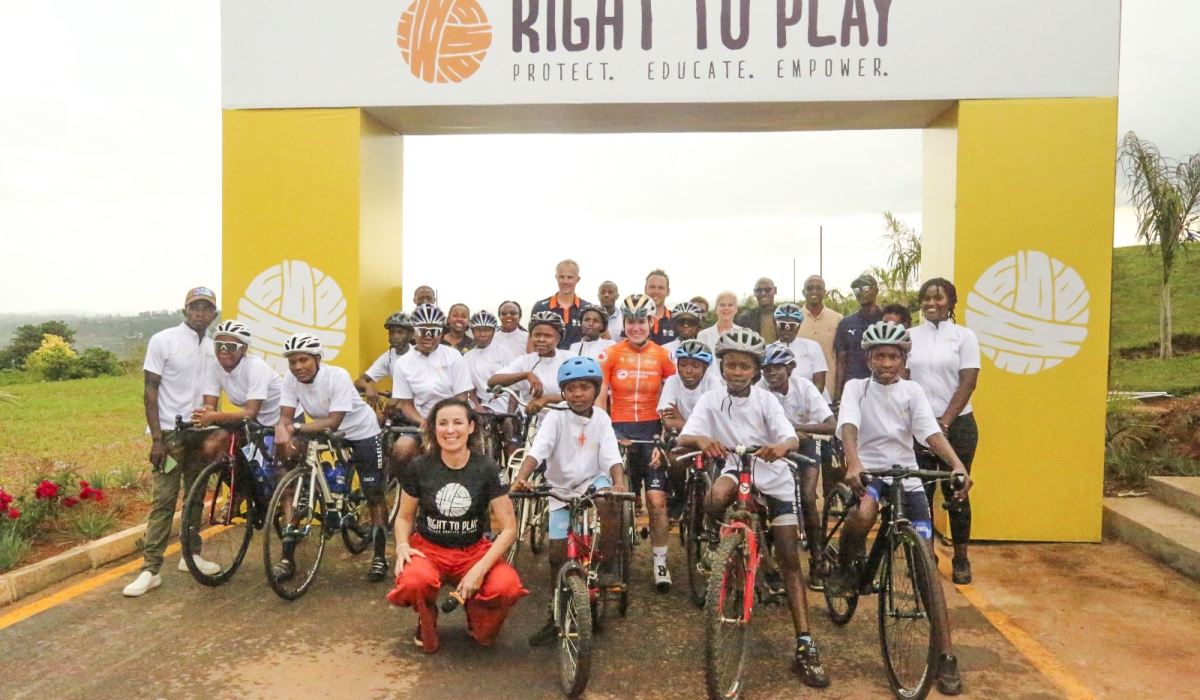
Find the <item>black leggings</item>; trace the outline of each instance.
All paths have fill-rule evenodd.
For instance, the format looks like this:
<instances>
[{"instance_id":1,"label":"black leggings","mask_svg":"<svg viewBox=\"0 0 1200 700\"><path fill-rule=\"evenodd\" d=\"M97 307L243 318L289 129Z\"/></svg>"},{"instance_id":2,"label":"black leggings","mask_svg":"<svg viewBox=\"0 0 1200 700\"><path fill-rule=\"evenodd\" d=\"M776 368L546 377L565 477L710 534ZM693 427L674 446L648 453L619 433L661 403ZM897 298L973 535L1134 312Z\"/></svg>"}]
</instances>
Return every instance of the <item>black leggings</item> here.
<instances>
[{"instance_id":1,"label":"black leggings","mask_svg":"<svg viewBox=\"0 0 1200 700\"><path fill-rule=\"evenodd\" d=\"M947 434L949 444L970 474L978 442L978 428L972 412L959 416L953 421ZM945 503L952 504L948 511L952 541L956 544L967 544L970 540L972 515L969 497L961 502L953 501L953 490L952 481L948 480L940 482ZM943 463L941 459L931 454L918 454L918 465L923 470L934 470L949 471L949 466ZM933 503L937 483L927 483L925 488L929 503Z\"/></svg>"}]
</instances>

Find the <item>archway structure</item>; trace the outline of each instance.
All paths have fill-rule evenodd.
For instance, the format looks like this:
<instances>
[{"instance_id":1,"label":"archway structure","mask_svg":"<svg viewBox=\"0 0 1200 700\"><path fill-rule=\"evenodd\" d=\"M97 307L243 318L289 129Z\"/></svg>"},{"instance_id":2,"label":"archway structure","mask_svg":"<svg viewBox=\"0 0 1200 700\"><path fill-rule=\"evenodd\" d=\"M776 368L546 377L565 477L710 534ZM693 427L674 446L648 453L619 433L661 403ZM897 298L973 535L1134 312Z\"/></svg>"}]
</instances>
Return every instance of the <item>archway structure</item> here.
<instances>
[{"instance_id":1,"label":"archway structure","mask_svg":"<svg viewBox=\"0 0 1200 700\"><path fill-rule=\"evenodd\" d=\"M955 0L529 0L225 0L222 5L224 144L223 286L227 312L253 324L266 356L294 331L310 328L337 350L333 362L357 372L384 349L379 320L401 306L402 134L788 131L903 128L924 129L924 275L951 277L960 288L960 321L977 331L987 359L974 403L984 430L976 465L975 536L982 540L1098 541L1100 537L1117 115L1120 0L1011 0L998 4ZM487 185L473 182L464 162L464 190Z\"/></svg>"}]
</instances>

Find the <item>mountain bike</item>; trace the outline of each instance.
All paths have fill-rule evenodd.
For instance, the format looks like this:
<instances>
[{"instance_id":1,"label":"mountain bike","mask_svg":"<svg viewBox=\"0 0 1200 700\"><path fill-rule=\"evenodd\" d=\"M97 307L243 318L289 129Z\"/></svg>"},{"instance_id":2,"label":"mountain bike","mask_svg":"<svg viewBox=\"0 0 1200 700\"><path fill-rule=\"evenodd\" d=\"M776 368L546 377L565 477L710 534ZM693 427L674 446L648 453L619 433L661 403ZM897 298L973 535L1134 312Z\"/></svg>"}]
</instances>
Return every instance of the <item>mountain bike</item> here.
<instances>
[{"instance_id":1,"label":"mountain bike","mask_svg":"<svg viewBox=\"0 0 1200 700\"><path fill-rule=\"evenodd\" d=\"M677 456L676 462L682 464L692 460L690 467L686 468L684 512L679 522L680 538L685 548L687 568L692 601L697 608L703 608L707 597L709 566L708 559L720 540L720 531L717 524L706 512L704 502L714 478L714 474L702 452L696 451Z\"/></svg>"},{"instance_id":2,"label":"mountain bike","mask_svg":"<svg viewBox=\"0 0 1200 700\"><path fill-rule=\"evenodd\" d=\"M534 554L540 554L544 548L548 530L548 512L545 500L525 499L514 505L518 529L516 538L505 554L505 558L511 565L515 562L522 542L527 539L530 551ZM535 435L537 422L536 416L527 413L523 416L516 416L521 422L521 440L522 446L514 451L507 461L507 482L511 483L519 473L522 463ZM519 393L510 388L494 387L492 393L497 395L506 394L516 401L523 409L528 407L528 402L522 400ZM539 465L530 478L530 482L535 488L540 485L543 467ZM570 410L565 404L546 405L545 410Z\"/></svg>"},{"instance_id":3,"label":"mountain bike","mask_svg":"<svg viewBox=\"0 0 1200 700\"><path fill-rule=\"evenodd\" d=\"M567 540L567 560L557 573L553 605L553 618L559 634L559 657L560 681L563 692L570 698L577 698L584 692L590 675L592 656L592 634L601 630L610 597L618 598L620 614L624 617L628 595L628 580L618 576L619 583L601 585L599 563L594 547L600 542L601 521L595 507L599 500L612 500L626 504L634 500L634 494L589 489L587 492L566 501L570 519ZM551 489L544 485L527 492L510 492L511 498L525 502L544 501L551 495ZM612 568L629 571L628 552L621 548Z\"/></svg>"},{"instance_id":4,"label":"mountain bike","mask_svg":"<svg viewBox=\"0 0 1200 700\"><path fill-rule=\"evenodd\" d=\"M397 418L386 418L382 426L381 441L383 472L386 483L385 491L386 519L387 529L391 532L400 508L401 496L401 487L400 474L391 466L391 452L396 441L402 436L411 436L420 441L420 429L415 426L400 424Z\"/></svg>"},{"instance_id":5,"label":"mountain bike","mask_svg":"<svg viewBox=\"0 0 1200 700\"><path fill-rule=\"evenodd\" d=\"M270 452L266 443L267 431L263 426L247 418L240 431L230 431L226 454L201 470L184 499L181 516L181 536L183 559L192 577L200 584L215 587L228 581L240 567L256 529L261 529L265 521L270 497L275 485ZM202 551L193 549L193 542L200 542L202 536L204 540L202 550L205 558L221 567L220 572L211 575L202 572L197 566L193 557ZM191 426L177 417L176 430L186 430Z\"/></svg>"},{"instance_id":6,"label":"mountain bike","mask_svg":"<svg viewBox=\"0 0 1200 700\"><path fill-rule=\"evenodd\" d=\"M881 524L864 564L856 567L854 587L843 598L824 591L830 619L839 626L847 624L855 613L860 596L878 594L878 623L882 656L893 695L903 700L920 700L926 697L934 683L938 652L934 639L950 631L940 628L946 618L944 593L936 574L932 551L907 518L903 500L903 479L914 477L929 482L956 478L949 472L908 469L896 465L887 470L863 474L864 483L869 479L888 477L893 481L879 497L879 520ZM840 537L845 520L858 504L858 499L844 482L833 489L824 506L824 560L836 567L839 560Z\"/></svg>"},{"instance_id":7,"label":"mountain bike","mask_svg":"<svg viewBox=\"0 0 1200 700\"><path fill-rule=\"evenodd\" d=\"M327 540L340 532L346 549L352 554L360 554L371 542L370 514L366 497L359 488L349 489L352 475L348 467L348 450L343 431L327 431L308 438L304 463L281 478L273 493L267 512L267 522L281 522L281 527L266 528L263 546L264 563L268 582L277 595L288 600L296 600L307 591L315 579ZM285 543L290 541L295 569L293 575L281 577L274 571L274 564L284 557ZM330 478L344 485L345 494L331 490Z\"/></svg>"},{"instance_id":8,"label":"mountain bike","mask_svg":"<svg viewBox=\"0 0 1200 700\"><path fill-rule=\"evenodd\" d=\"M705 607L705 676L707 695L711 700L732 700L740 696L743 685L743 672L748 649L748 637L755 603L777 603L779 598L757 573L770 551L771 541L765 504L753 488L753 472L754 454L760 446L739 446L729 451L739 458L737 499L727 510L720 526L720 540L710 558L713 568L708 580ZM799 453L788 453L786 460L794 471L798 462L812 462Z\"/></svg>"}]
</instances>

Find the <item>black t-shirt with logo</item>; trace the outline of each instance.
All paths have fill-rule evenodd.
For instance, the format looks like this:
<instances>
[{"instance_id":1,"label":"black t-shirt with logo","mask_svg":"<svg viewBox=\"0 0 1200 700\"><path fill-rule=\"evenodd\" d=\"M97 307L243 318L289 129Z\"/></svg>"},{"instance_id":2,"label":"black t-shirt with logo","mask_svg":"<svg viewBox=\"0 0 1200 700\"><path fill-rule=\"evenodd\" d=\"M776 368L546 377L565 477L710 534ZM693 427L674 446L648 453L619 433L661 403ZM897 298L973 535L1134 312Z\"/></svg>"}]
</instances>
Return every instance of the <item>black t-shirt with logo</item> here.
<instances>
[{"instance_id":1,"label":"black t-shirt with logo","mask_svg":"<svg viewBox=\"0 0 1200 700\"><path fill-rule=\"evenodd\" d=\"M489 525L488 510L491 500L508 493L509 487L502 477L500 468L487 457L474 453L462 469L451 469L438 457L426 455L411 462L403 480L403 491L419 501L414 524L414 530L425 539L439 546L459 549L468 547L480 541Z\"/></svg>"},{"instance_id":2,"label":"black t-shirt with logo","mask_svg":"<svg viewBox=\"0 0 1200 700\"><path fill-rule=\"evenodd\" d=\"M863 334L869 326L880 320L882 314L874 316L866 316L861 310L840 320L835 333L834 346L834 351L843 351L847 353L847 364L846 379L858 379L867 378L871 376L867 361L867 354L861 345Z\"/></svg>"}]
</instances>

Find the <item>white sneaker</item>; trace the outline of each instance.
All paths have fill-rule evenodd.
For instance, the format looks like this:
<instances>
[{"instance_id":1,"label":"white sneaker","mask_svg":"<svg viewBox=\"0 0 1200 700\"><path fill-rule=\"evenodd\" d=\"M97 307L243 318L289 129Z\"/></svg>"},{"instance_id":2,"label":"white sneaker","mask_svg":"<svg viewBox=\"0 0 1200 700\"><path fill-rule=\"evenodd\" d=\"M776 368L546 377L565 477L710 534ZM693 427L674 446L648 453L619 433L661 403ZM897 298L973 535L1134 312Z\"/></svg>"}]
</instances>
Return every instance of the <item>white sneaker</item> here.
<instances>
[{"instance_id":1,"label":"white sneaker","mask_svg":"<svg viewBox=\"0 0 1200 700\"><path fill-rule=\"evenodd\" d=\"M221 566L213 562L208 561L204 559L199 555L193 555L193 561L200 572L211 577L222 572ZM182 556L178 566L178 570L184 572L188 571L187 563Z\"/></svg>"},{"instance_id":2,"label":"white sneaker","mask_svg":"<svg viewBox=\"0 0 1200 700\"><path fill-rule=\"evenodd\" d=\"M140 597L152 589L160 586L162 581L160 576L149 571L142 571L138 577L131 583L124 588L123 593L126 597Z\"/></svg>"},{"instance_id":3,"label":"white sneaker","mask_svg":"<svg viewBox=\"0 0 1200 700\"><path fill-rule=\"evenodd\" d=\"M666 593L670 590L672 583L671 575L665 563L654 564L654 577L656 590L660 593Z\"/></svg>"}]
</instances>

